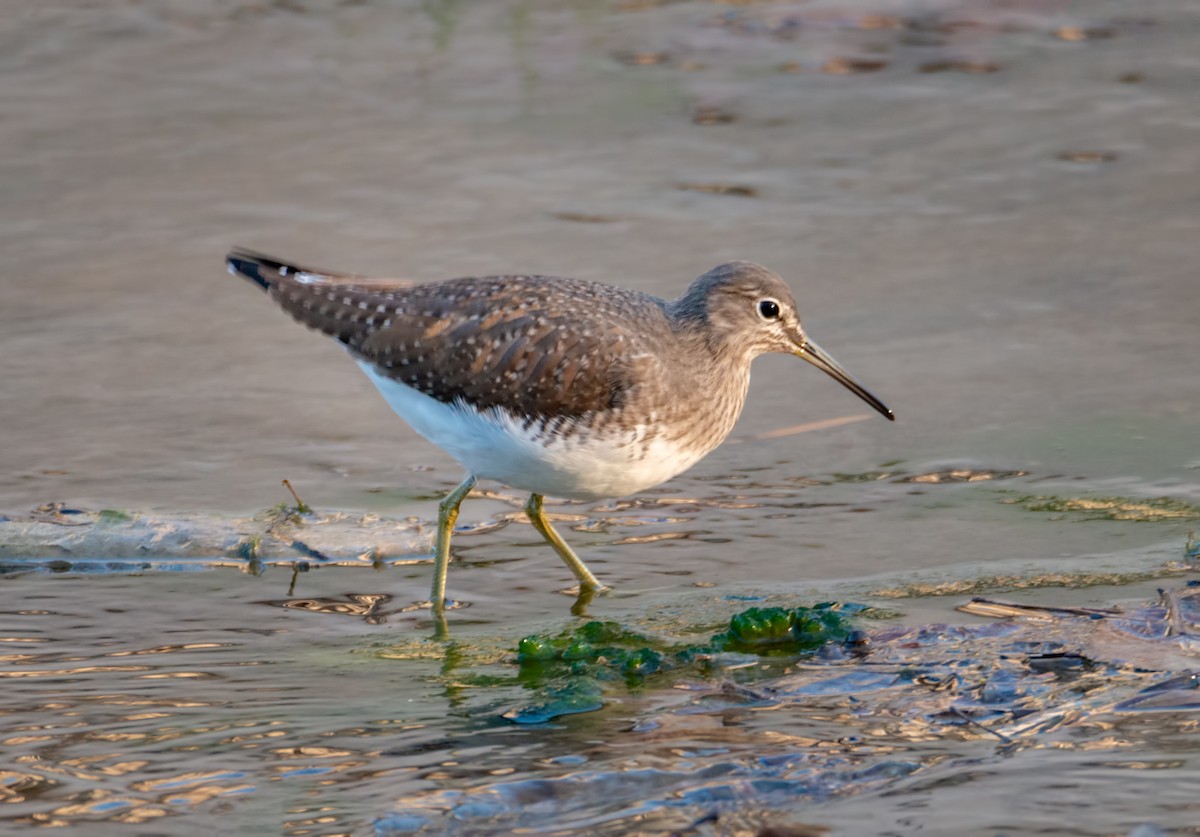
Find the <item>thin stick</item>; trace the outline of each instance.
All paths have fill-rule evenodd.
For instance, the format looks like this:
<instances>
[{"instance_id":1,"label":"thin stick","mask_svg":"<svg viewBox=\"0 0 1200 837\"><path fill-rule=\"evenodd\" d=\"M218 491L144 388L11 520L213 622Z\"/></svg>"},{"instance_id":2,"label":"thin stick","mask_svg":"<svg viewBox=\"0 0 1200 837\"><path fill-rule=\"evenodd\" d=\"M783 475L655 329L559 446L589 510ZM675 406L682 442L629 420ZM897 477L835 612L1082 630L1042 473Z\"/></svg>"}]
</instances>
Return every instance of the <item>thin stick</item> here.
<instances>
[{"instance_id":1,"label":"thin stick","mask_svg":"<svg viewBox=\"0 0 1200 837\"><path fill-rule=\"evenodd\" d=\"M307 513L311 511L311 508L306 505L300 498L288 479L283 479L282 484L292 495L296 502L296 510L301 513Z\"/></svg>"},{"instance_id":2,"label":"thin stick","mask_svg":"<svg viewBox=\"0 0 1200 837\"><path fill-rule=\"evenodd\" d=\"M1182 614L1180 599L1178 592L1171 589L1159 589L1159 594L1167 609L1168 623L1167 636L1178 636L1186 632L1187 625Z\"/></svg>"},{"instance_id":3,"label":"thin stick","mask_svg":"<svg viewBox=\"0 0 1200 837\"><path fill-rule=\"evenodd\" d=\"M991 729L968 715L959 708L955 706L950 706L947 711L959 718L969 725L974 727L987 734L995 736L1001 741L1007 744L1014 743L1012 738L996 730Z\"/></svg>"}]
</instances>

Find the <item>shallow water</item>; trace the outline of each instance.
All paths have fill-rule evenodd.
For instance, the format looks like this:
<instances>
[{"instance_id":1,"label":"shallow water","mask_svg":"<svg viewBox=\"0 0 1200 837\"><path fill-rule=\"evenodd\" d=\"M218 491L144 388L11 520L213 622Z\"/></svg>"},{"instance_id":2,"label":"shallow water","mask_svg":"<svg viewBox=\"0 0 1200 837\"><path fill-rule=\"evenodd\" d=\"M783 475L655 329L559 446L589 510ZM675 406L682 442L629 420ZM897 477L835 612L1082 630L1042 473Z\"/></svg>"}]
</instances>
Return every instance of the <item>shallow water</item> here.
<instances>
[{"instance_id":1,"label":"shallow water","mask_svg":"<svg viewBox=\"0 0 1200 837\"><path fill-rule=\"evenodd\" d=\"M669 633L705 632L761 598L789 605L836 598L892 608L903 626L978 622L950 608L995 588L1040 603L1149 602L1159 584L1178 584L1191 517L1139 502L1160 496L1200 506L1195 251L1200 89L1192 82L1200 19L1188 2L1062 4L888 3L240 2L63 2L0 17L0 242L6 267L0 286L0 504L0 635L11 641L0 704L7 828L59 821L91 834L145 818L144 833L238 830L313 834L529 828L666 832L720 810L694 833L752 833L764 823L815 823L841 833L1124 832L1145 821L1179 829L1195 821L1194 708L1154 714L1089 714L1004 749L992 733L940 722L894 721L887 701L849 692L777 706L675 711L732 678L752 691L792 674L738 670L694 683L657 682L546 728L516 728L501 716L525 698L508 660L520 636L573 625L566 574L502 491L466 503L449 588L472 607L451 613L452 642L436 641L426 612L403 608L428 594L427 521L459 470L395 419L345 357L224 274L219 258L234 243L352 272L423 278L515 271L573 274L672 295L712 264L736 257L763 262L791 280L812 335L898 412L895 426L868 416L846 391L791 358L762 358L736 437L683 477L634 500L554 508L569 539L615 592L588 604L587 615ZM287 477L318 514L270 532ZM959 636L946 648L986 662L996 643ZM1166 678L1191 667L1184 652L1142 662ZM1109 683L1116 703L1155 678L1121 674ZM249 541L265 543L261 562L246 559ZM1094 641L1055 625L1075 647ZM1047 584L1116 584L1062 591Z\"/></svg>"},{"instance_id":2,"label":"shallow water","mask_svg":"<svg viewBox=\"0 0 1200 837\"><path fill-rule=\"evenodd\" d=\"M366 571L322 570L304 574L305 613L285 607L290 573L275 568L255 578L228 571L87 577L8 576L23 608L0 616L4 661L5 820L10 828L65 825L105 834L139 823L151 833L191 834L219 825L224 833L512 833L666 833L708 818L696 833L749 833L766 824L818 823L841 833L964 832L1122 833L1146 821L1171 829L1194 818L1196 692L1194 634L1169 636L1162 605L1139 611L1136 599L1118 602L1129 617L1045 616L1013 622L973 621L939 604L921 609L967 625L864 620L871 641L861 651L794 658L725 657L708 670L603 686L603 708L534 726L510 723L504 716L548 697L518 674L510 630L529 628L457 612L451 641L431 640L420 615L401 613L379 622L346 605L377 589ZM640 596L611 604L608 614L660 635L699 636L705 622L741 609L752 595L695 594L647 610ZM1112 595L1154 596L1151 585L1042 593L1042 598L1077 607L1109 606ZM959 804L963 795L1017 798L1004 806ZM1197 607L1184 597L1188 633L1195 630Z\"/></svg>"},{"instance_id":3,"label":"shallow water","mask_svg":"<svg viewBox=\"0 0 1200 837\"><path fill-rule=\"evenodd\" d=\"M172 540L124 561L80 555L3 559L1 740L9 757L3 776L8 826L66 825L97 834L138 824L149 833L191 834L218 827L240 833L331 834L671 833L695 823L697 834L753 833L766 825L809 823L848 833L999 831L1109 834L1147 821L1167 828L1192 822L1195 635L1200 606L1189 606L1172 636L1169 606L1152 604L1158 587L1194 578L1199 549L1167 537L1179 520L1106 520L1096 511L1036 512L1012 500L1062 484L1011 475L999 480L918 483L870 474L806 485L789 495L768 483L689 498L650 497L630 508L584 507L569 532L605 558L593 563L617 587L573 615L557 560L510 525L486 532L463 531L450 589L471 606L450 612L447 638L415 602L427 593L430 560L424 550L389 558L344 556L319 512L290 524L287 537L321 545L330 560L278 552L259 561L171 555ZM830 599L881 607L878 617L858 621L870 640L862 650L830 648L813 658L730 656L636 680L532 681L516 663L517 641L528 633L554 634L594 617L671 643L702 644L747 606L791 606ZM784 567L740 579L730 568L771 525L829 529L833 540L871 518L907 544L948 509L959 515L975 564L823 582ZM1010 622L974 619L951 608L998 587L1035 606L1123 609L1100 622L1055 611ZM983 561L1009 533L1009 548L1072 540L1063 530L1137 545L1111 553ZM1021 805L993 808L957 804L964 784L990 796L1021 795ZM1176 683L1149 724L1139 694ZM81 522L58 512L101 542L128 522ZM637 571L641 553L671 549L684 560ZM345 529L353 553L363 526ZM274 515L240 524L266 530ZM1126 515L1129 502L1106 507Z\"/></svg>"}]
</instances>

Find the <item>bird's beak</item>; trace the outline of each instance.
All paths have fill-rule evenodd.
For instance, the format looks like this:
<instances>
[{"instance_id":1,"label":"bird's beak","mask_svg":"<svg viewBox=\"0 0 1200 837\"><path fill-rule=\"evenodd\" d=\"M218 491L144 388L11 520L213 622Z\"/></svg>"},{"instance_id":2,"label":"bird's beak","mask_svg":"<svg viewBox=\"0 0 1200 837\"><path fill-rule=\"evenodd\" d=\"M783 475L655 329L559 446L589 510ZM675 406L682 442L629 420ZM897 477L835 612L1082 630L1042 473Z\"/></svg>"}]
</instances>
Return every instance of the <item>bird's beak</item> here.
<instances>
[{"instance_id":1,"label":"bird's beak","mask_svg":"<svg viewBox=\"0 0 1200 837\"><path fill-rule=\"evenodd\" d=\"M795 351L797 355L828 374L869 404L886 418L893 421L895 417L892 411L877 397L862 385L832 357L811 340L804 338Z\"/></svg>"}]
</instances>

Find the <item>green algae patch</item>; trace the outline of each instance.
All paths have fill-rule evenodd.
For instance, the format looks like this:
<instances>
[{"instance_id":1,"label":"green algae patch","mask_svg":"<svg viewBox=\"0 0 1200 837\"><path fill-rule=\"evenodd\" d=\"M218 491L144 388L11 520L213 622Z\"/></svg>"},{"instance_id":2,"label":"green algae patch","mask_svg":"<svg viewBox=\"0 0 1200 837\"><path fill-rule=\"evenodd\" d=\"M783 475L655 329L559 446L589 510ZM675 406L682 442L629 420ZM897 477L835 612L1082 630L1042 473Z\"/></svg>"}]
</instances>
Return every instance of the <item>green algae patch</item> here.
<instances>
[{"instance_id":1,"label":"green algae patch","mask_svg":"<svg viewBox=\"0 0 1200 837\"><path fill-rule=\"evenodd\" d=\"M678 652L667 643L624 627L618 623L593 621L555 636L532 635L521 640L518 646L518 660L524 681L536 683L539 679L561 675L588 676L610 679L620 676L639 678L662 669L669 656Z\"/></svg>"},{"instance_id":2,"label":"green algae patch","mask_svg":"<svg viewBox=\"0 0 1200 837\"><path fill-rule=\"evenodd\" d=\"M1200 508L1170 497L1146 498L1103 497L1065 497L1029 495L1007 499L1001 502L1019 505L1029 511L1078 516L1084 519L1093 519L1144 522L1155 522L1167 520L1179 520L1200 519Z\"/></svg>"},{"instance_id":3,"label":"green algae patch","mask_svg":"<svg viewBox=\"0 0 1200 837\"><path fill-rule=\"evenodd\" d=\"M555 635L530 635L517 644L518 680L538 695L532 702L505 712L503 718L521 724L544 723L566 715L598 710L606 704L605 695L623 686L630 691L643 685L651 677L685 671L692 675L707 673L720 664L721 655L791 657L815 653L827 645L855 643L862 634L849 619L868 610L863 605L824 603L809 607L751 607L732 616L726 629L702 643L678 643L641 633L614 622L593 621Z\"/></svg>"},{"instance_id":4,"label":"green algae patch","mask_svg":"<svg viewBox=\"0 0 1200 837\"><path fill-rule=\"evenodd\" d=\"M848 619L848 612L859 613L866 609L861 606L824 603L811 607L799 607L792 609L773 607L753 607L732 616L728 630L713 637L710 647L716 650L758 654L781 655L797 654L814 651L828 643L852 640L859 634Z\"/></svg>"},{"instance_id":5,"label":"green algae patch","mask_svg":"<svg viewBox=\"0 0 1200 837\"><path fill-rule=\"evenodd\" d=\"M115 509L103 509L98 512L97 517L97 522L104 524L114 524L127 523L133 521L133 516L126 512Z\"/></svg>"},{"instance_id":6,"label":"green algae patch","mask_svg":"<svg viewBox=\"0 0 1200 837\"><path fill-rule=\"evenodd\" d=\"M1078 589L1101 586L1119 586L1173 577L1196 571L1194 566L1172 562L1165 566L1147 570L1123 572L1055 572L1032 575L993 575L980 578L933 582L919 582L900 586L874 589L869 593L872 597L892 599L921 598L955 595L976 595L998 590L1019 590L1057 587L1067 589Z\"/></svg>"}]
</instances>

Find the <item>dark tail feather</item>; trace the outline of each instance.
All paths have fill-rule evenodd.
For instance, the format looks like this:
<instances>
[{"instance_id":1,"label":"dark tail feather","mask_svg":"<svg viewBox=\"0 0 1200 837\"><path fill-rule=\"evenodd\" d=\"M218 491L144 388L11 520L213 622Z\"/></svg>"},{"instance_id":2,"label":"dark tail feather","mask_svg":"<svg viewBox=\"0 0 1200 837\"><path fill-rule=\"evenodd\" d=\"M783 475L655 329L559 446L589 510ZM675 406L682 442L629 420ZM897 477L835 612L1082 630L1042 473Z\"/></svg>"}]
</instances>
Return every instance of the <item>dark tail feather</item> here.
<instances>
[{"instance_id":1,"label":"dark tail feather","mask_svg":"<svg viewBox=\"0 0 1200 837\"><path fill-rule=\"evenodd\" d=\"M300 323L334 338L346 346L357 347L375 330L372 326L380 305L394 304L391 296L377 298L372 289L354 283L352 277L304 268L249 250L237 248L227 254L226 263L230 273L244 278L261 288L287 313Z\"/></svg>"},{"instance_id":2,"label":"dark tail feather","mask_svg":"<svg viewBox=\"0 0 1200 837\"><path fill-rule=\"evenodd\" d=\"M246 249L236 248L226 255L227 268L231 274L240 276L257 285L265 291L270 289L279 278L305 271L301 268L278 260L272 257Z\"/></svg>"}]
</instances>

